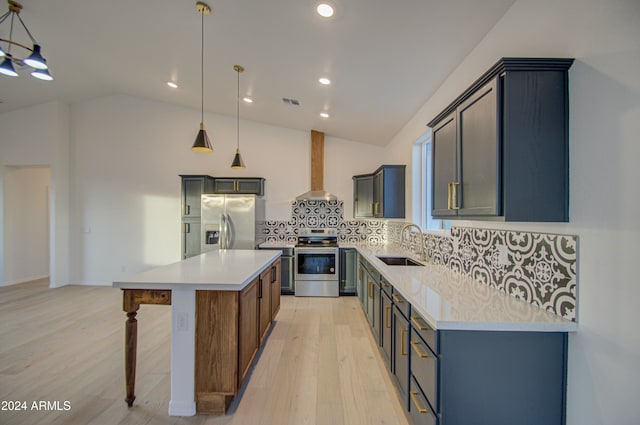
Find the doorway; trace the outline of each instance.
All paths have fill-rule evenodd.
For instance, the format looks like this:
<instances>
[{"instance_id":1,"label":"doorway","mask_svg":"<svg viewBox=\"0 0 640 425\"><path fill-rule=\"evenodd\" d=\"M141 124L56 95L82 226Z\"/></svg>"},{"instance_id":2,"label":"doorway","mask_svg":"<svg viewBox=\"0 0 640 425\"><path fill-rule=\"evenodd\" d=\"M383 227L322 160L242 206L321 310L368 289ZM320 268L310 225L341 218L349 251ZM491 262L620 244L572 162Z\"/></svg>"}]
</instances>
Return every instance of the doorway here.
<instances>
[{"instance_id":1,"label":"doorway","mask_svg":"<svg viewBox=\"0 0 640 425\"><path fill-rule=\"evenodd\" d=\"M51 170L49 166L4 166L2 181L3 185L2 196L2 202L3 210L0 214L2 218L2 257L0 275L0 285L4 286L46 278L50 277L50 198Z\"/></svg>"}]
</instances>

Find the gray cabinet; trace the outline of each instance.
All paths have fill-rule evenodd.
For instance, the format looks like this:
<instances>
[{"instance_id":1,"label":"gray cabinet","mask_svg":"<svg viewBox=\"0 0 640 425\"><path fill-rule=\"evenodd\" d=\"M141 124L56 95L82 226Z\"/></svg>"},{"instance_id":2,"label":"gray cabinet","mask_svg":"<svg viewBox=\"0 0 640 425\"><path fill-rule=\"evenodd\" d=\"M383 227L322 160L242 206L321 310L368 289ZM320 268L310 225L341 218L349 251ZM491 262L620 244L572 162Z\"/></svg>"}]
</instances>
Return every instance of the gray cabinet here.
<instances>
[{"instance_id":1,"label":"gray cabinet","mask_svg":"<svg viewBox=\"0 0 640 425\"><path fill-rule=\"evenodd\" d=\"M380 341L380 314L381 308L379 274L375 269L375 268L365 261L361 261L360 264L363 271L365 286L366 296L364 309L375 339L378 344Z\"/></svg>"},{"instance_id":2,"label":"gray cabinet","mask_svg":"<svg viewBox=\"0 0 640 425\"><path fill-rule=\"evenodd\" d=\"M199 219L183 219L182 224L182 259L190 258L190 257L201 254L201 223Z\"/></svg>"},{"instance_id":3,"label":"gray cabinet","mask_svg":"<svg viewBox=\"0 0 640 425\"><path fill-rule=\"evenodd\" d=\"M380 344L382 353L387 366L390 371L392 368L392 336L393 332L392 327L392 312L393 306L390 295L385 290L381 290L381 310L380 321L381 333Z\"/></svg>"},{"instance_id":4,"label":"gray cabinet","mask_svg":"<svg viewBox=\"0 0 640 425\"><path fill-rule=\"evenodd\" d=\"M281 295L294 295L295 291L295 284L294 277L295 263L294 248L268 247L262 247L259 249L274 250L278 250L282 251L280 273L280 291Z\"/></svg>"},{"instance_id":5,"label":"gray cabinet","mask_svg":"<svg viewBox=\"0 0 640 425\"><path fill-rule=\"evenodd\" d=\"M340 257L339 262L339 295L356 295L357 291L357 267L358 261L356 248L340 248L339 253Z\"/></svg>"},{"instance_id":6,"label":"gray cabinet","mask_svg":"<svg viewBox=\"0 0 640 425\"><path fill-rule=\"evenodd\" d=\"M369 174L365 175L353 176L354 192L354 217L363 218L368 218L373 217L373 174Z\"/></svg>"},{"instance_id":7,"label":"gray cabinet","mask_svg":"<svg viewBox=\"0 0 640 425\"><path fill-rule=\"evenodd\" d=\"M374 173L354 176L354 217L357 218L405 218L405 165L381 165Z\"/></svg>"},{"instance_id":8,"label":"gray cabinet","mask_svg":"<svg viewBox=\"0 0 640 425\"><path fill-rule=\"evenodd\" d=\"M201 195L204 193L210 193L213 187L213 178L206 175L180 175L181 181L182 218L199 218L201 213Z\"/></svg>"},{"instance_id":9,"label":"gray cabinet","mask_svg":"<svg viewBox=\"0 0 640 425\"><path fill-rule=\"evenodd\" d=\"M359 299L365 315L369 314L367 310L368 304L367 302L368 298L368 276L365 265L359 258L358 264L357 275L357 291Z\"/></svg>"},{"instance_id":10,"label":"gray cabinet","mask_svg":"<svg viewBox=\"0 0 640 425\"><path fill-rule=\"evenodd\" d=\"M573 59L515 58L503 58L428 124L432 129L432 215L437 218L497 218L507 221L568 221L568 71Z\"/></svg>"},{"instance_id":11,"label":"gray cabinet","mask_svg":"<svg viewBox=\"0 0 640 425\"><path fill-rule=\"evenodd\" d=\"M393 330L392 334L394 350L392 369L398 391L404 407L407 408L409 387L410 338L410 328L408 319L410 310L410 305L398 292L394 290L392 296L393 305L392 316L392 322Z\"/></svg>"},{"instance_id":12,"label":"gray cabinet","mask_svg":"<svg viewBox=\"0 0 640 425\"><path fill-rule=\"evenodd\" d=\"M201 194L211 192L213 185L213 178L206 175L180 175L181 179L181 209L182 213L181 218L181 258L184 259L201 254L201 224L200 220L201 212Z\"/></svg>"},{"instance_id":13,"label":"gray cabinet","mask_svg":"<svg viewBox=\"0 0 640 425\"><path fill-rule=\"evenodd\" d=\"M264 196L264 186L265 178L238 178L216 177L213 182L213 193L220 194L254 194L260 196Z\"/></svg>"},{"instance_id":14,"label":"gray cabinet","mask_svg":"<svg viewBox=\"0 0 640 425\"><path fill-rule=\"evenodd\" d=\"M373 187L374 218L405 218L405 165L382 165L374 174Z\"/></svg>"}]
</instances>

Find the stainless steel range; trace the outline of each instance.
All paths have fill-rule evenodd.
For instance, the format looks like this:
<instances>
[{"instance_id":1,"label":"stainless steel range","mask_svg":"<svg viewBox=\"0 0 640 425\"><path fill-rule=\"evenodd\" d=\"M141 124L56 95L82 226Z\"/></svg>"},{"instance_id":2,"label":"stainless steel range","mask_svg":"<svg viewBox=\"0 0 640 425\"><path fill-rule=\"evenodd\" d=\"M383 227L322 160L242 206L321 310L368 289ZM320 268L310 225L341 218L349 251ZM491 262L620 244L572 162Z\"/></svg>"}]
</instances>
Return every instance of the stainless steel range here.
<instances>
[{"instance_id":1,"label":"stainless steel range","mask_svg":"<svg viewBox=\"0 0 640 425\"><path fill-rule=\"evenodd\" d=\"M337 229L333 228L300 228L298 239L295 249L296 264L295 279L295 296L316 296L335 297L339 296L339 275L338 268L339 260L337 240Z\"/></svg>"}]
</instances>

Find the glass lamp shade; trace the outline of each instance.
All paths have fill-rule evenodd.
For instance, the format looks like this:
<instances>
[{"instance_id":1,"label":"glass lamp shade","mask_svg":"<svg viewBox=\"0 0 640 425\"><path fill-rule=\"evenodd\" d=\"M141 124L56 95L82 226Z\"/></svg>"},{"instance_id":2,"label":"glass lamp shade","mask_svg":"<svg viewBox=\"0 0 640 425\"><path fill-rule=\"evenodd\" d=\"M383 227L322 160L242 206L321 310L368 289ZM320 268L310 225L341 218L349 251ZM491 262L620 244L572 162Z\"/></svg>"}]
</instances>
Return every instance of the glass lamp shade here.
<instances>
[{"instance_id":1,"label":"glass lamp shade","mask_svg":"<svg viewBox=\"0 0 640 425\"><path fill-rule=\"evenodd\" d=\"M40 46L36 44L33 47L33 51L31 55L23 60L25 64L35 69L43 70L48 68L46 61L40 52Z\"/></svg>"},{"instance_id":2,"label":"glass lamp shade","mask_svg":"<svg viewBox=\"0 0 640 425\"><path fill-rule=\"evenodd\" d=\"M241 156L240 151L241 150L237 149L231 167L233 169L242 169L246 168L246 167Z\"/></svg>"},{"instance_id":3,"label":"glass lamp shade","mask_svg":"<svg viewBox=\"0 0 640 425\"><path fill-rule=\"evenodd\" d=\"M200 129L196 138L192 146L192 151L196 152L205 153L210 153L214 151L211 145L203 123L201 121Z\"/></svg>"},{"instance_id":4,"label":"glass lamp shade","mask_svg":"<svg viewBox=\"0 0 640 425\"><path fill-rule=\"evenodd\" d=\"M6 57L0 66L0 72L1 74L14 77L18 76L18 74L13 67L12 58L10 54L6 54Z\"/></svg>"}]
</instances>

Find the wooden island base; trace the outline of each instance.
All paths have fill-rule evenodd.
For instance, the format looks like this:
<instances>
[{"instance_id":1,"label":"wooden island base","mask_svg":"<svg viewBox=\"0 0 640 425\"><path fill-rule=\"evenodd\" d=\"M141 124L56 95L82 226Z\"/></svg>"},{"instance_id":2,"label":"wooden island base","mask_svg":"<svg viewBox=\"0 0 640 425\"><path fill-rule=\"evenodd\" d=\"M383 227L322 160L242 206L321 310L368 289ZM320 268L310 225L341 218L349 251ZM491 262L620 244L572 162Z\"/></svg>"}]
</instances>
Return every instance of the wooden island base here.
<instances>
[{"instance_id":1,"label":"wooden island base","mask_svg":"<svg viewBox=\"0 0 640 425\"><path fill-rule=\"evenodd\" d=\"M241 291L219 290L196 290L195 315L195 393L196 413L204 415L224 415L234 397L240 390L260 346L263 342L268 330L280 307L280 273L281 261L279 257ZM135 399L135 384L137 337L137 312L141 304L152 304L171 305L171 290L123 289L123 309L127 315L125 327L125 350L126 404L131 407Z\"/></svg>"}]
</instances>

